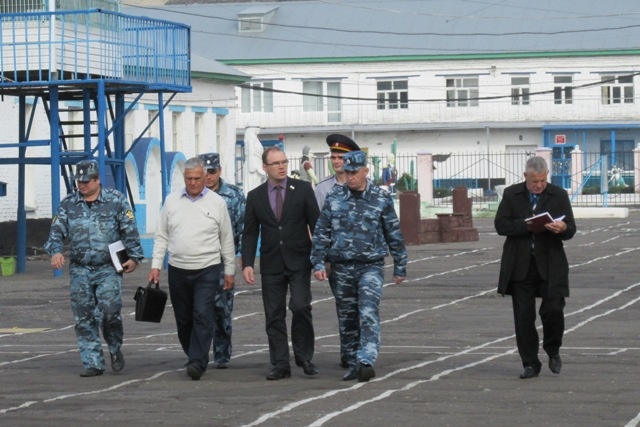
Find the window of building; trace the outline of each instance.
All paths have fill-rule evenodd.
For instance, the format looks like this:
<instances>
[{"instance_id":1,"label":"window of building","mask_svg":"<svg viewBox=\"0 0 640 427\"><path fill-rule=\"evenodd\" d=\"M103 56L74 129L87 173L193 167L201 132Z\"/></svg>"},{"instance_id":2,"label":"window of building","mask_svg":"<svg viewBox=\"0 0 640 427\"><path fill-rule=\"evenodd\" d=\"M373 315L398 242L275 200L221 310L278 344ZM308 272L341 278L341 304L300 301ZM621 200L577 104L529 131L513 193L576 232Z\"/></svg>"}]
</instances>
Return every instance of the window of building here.
<instances>
[{"instance_id":1,"label":"window of building","mask_svg":"<svg viewBox=\"0 0 640 427\"><path fill-rule=\"evenodd\" d=\"M327 120L332 123L341 122L341 86L340 82L327 82L327 95L329 96L327 99L327 111L328 113Z\"/></svg>"},{"instance_id":2,"label":"window of building","mask_svg":"<svg viewBox=\"0 0 640 427\"><path fill-rule=\"evenodd\" d=\"M303 111L308 112L314 112L323 111L323 81L303 81Z\"/></svg>"},{"instance_id":3,"label":"window of building","mask_svg":"<svg viewBox=\"0 0 640 427\"><path fill-rule=\"evenodd\" d=\"M303 81L303 111L308 112L324 112L326 107L328 122L341 122L341 82Z\"/></svg>"},{"instance_id":4,"label":"window of building","mask_svg":"<svg viewBox=\"0 0 640 427\"><path fill-rule=\"evenodd\" d=\"M620 167L623 171L632 172L634 169L634 159L633 161L635 144L633 140L615 140L615 151L612 151L612 140L600 140L600 152L601 156L607 156L607 169L609 170L615 166Z\"/></svg>"},{"instance_id":5,"label":"window of building","mask_svg":"<svg viewBox=\"0 0 640 427\"><path fill-rule=\"evenodd\" d=\"M246 87L244 85L241 89L241 110L243 113L258 112L266 112L270 113L273 112L273 82L262 82L260 83L253 83Z\"/></svg>"},{"instance_id":6,"label":"window of building","mask_svg":"<svg viewBox=\"0 0 640 427\"><path fill-rule=\"evenodd\" d=\"M47 11L46 4L41 0L5 0L0 3L0 13L15 13L36 12Z\"/></svg>"},{"instance_id":7,"label":"window of building","mask_svg":"<svg viewBox=\"0 0 640 427\"><path fill-rule=\"evenodd\" d=\"M252 7L238 13L238 28L239 32L261 32L266 28L271 21L277 8L277 6L270 7L266 6L264 7L258 7L257 9Z\"/></svg>"},{"instance_id":8,"label":"window of building","mask_svg":"<svg viewBox=\"0 0 640 427\"><path fill-rule=\"evenodd\" d=\"M602 85L601 89L602 99L602 104L618 104L622 103L629 104L634 102L633 76L629 75L624 76L610 75L601 76Z\"/></svg>"},{"instance_id":9,"label":"window of building","mask_svg":"<svg viewBox=\"0 0 640 427\"><path fill-rule=\"evenodd\" d=\"M216 146L216 150L219 151L222 143L223 126L223 122L224 116L220 115L216 115L216 141L215 139Z\"/></svg>"},{"instance_id":10,"label":"window of building","mask_svg":"<svg viewBox=\"0 0 640 427\"><path fill-rule=\"evenodd\" d=\"M172 114L172 121L171 136L172 134L171 143L171 151L181 151L180 140L179 141L180 135L180 128L181 120L182 116L180 112L175 112L175 110Z\"/></svg>"},{"instance_id":11,"label":"window of building","mask_svg":"<svg viewBox=\"0 0 640 427\"><path fill-rule=\"evenodd\" d=\"M377 109L396 109L400 108L404 109L408 109L408 80L387 80L383 81L377 81Z\"/></svg>"},{"instance_id":12,"label":"window of building","mask_svg":"<svg viewBox=\"0 0 640 427\"><path fill-rule=\"evenodd\" d=\"M239 20L239 32L258 32L262 31L262 17L254 17L248 16L246 17L241 17Z\"/></svg>"},{"instance_id":13,"label":"window of building","mask_svg":"<svg viewBox=\"0 0 640 427\"><path fill-rule=\"evenodd\" d=\"M479 106L479 77L465 77L463 78L446 78L447 98L447 107L456 107Z\"/></svg>"},{"instance_id":14,"label":"window of building","mask_svg":"<svg viewBox=\"0 0 640 427\"><path fill-rule=\"evenodd\" d=\"M196 151L197 153L201 153L203 150L205 145L205 141L203 139L204 114L205 113L198 112L194 116L194 136Z\"/></svg>"},{"instance_id":15,"label":"window of building","mask_svg":"<svg viewBox=\"0 0 640 427\"><path fill-rule=\"evenodd\" d=\"M530 86L529 77L512 77L511 80L511 101L512 105L530 105Z\"/></svg>"},{"instance_id":16,"label":"window of building","mask_svg":"<svg viewBox=\"0 0 640 427\"><path fill-rule=\"evenodd\" d=\"M554 76L554 104L572 104L572 94L573 76Z\"/></svg>"}]
</instances>

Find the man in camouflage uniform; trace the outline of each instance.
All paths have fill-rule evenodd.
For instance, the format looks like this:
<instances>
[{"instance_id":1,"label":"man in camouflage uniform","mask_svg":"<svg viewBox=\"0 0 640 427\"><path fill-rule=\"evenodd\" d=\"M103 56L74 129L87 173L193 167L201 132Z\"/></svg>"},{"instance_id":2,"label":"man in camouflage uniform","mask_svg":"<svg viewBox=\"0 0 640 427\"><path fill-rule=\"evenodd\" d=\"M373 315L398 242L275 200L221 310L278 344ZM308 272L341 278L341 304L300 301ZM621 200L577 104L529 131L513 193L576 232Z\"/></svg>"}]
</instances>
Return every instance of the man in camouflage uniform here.
<instances>
[{"instance_id":1,"label":"man in camouflage uniform","mask_svg":"<svg viewBox=\"0 0 640 427\"><path fill-rule=\"evenodd\" d=\"M325 200L327 194L336 187L345 185L347 179L347 175L343 168L344 164L343 156L348 152L360 150L359 146L349 137L339 134L331 134L325 139L330 149L330 160L332 168L335 173L325 178L319 182L315 189L316 200L318 201L319 209L322 210ZM343 369L349 367L346 354L346 339L339 328L340 352L340 365ZM335 286L332 279L334 277L328 273L329 285L335 299ZM326 264L326 268L329 273L330 270L330 264ZM336 300L336 311L338 312L337 298Z\"/></svg>"},{"instance_id":2,"label":"man in camouflage uniform","mask_svg":"<svg viewBox=\"0 0 640 427\"><path fill-rule=\"evenodd\" d=\"M220 195L226 202L232 226L236 254L240 252L240 246L242 231L244 226L245 206L245 198L241 189L234 185L228 183L221 179L221 173L220 158L218 153L209 153L198 156L204 161L206 167L205 186ZM231 338L232 330L232 317L234 294L233 290L226 291L222 290L224 283L224 272L221 271L220 287L215 297L215 308L214 313L215 319L213 337L213 345L214 359L217 369L226 369L231 358L232 346Z\"/></svg>"},{"instance_id":3,"label":"man in camouflage uniform","mask_svg":"<svg viewBox=\"0 0 640 427\"><path fill-rule=\"evenodd\" d=\"M108 245L121 240L130 259L123 263L124 273L132 273L143 258L143 252L135 219L129 203L123 194L113 189L102 188L96 160L82 160L76 166L76 177L78 191L69 195L61 201L56 215L53 220L48 240L44 247L51 258L51 265L55 270L64 267L63 242L67 238L70 244L69 253L70 292L72 310L75 320L75 330L83 369L80 373L81 378L102 375L106 367L99 334L101 328L110 353L112 370L118 372L124 368L124 359L121 349L123 338L123 325L120 311L122 306L121 295L122 275L117 272L111 261Z\"/></svg>"},{"instance_id":4,"label":"man in camouflage uniform","mask_svg":"<svg viewBox=\"0 0 640 427\"><path fill-rule=\"evenodd\" d=\"M364 383L375 376L374 368L380 345L380 331L379 308L382 294L384 275L384 259L390 251L394 261L393 282L400 285L406 275L407 254L392 200L388 192L367 181L368 170L365 152L355 151L344 154L344 169L347 174L347 185L336 188L328 194L314 231L311 257L315 279L326 280L325 260L331 263L331 274L335 287L335 293L338 306L338 320L340 329L347 341L346 347L349 369L343 380L357 379Z\"/></svg>"}]
</instances>

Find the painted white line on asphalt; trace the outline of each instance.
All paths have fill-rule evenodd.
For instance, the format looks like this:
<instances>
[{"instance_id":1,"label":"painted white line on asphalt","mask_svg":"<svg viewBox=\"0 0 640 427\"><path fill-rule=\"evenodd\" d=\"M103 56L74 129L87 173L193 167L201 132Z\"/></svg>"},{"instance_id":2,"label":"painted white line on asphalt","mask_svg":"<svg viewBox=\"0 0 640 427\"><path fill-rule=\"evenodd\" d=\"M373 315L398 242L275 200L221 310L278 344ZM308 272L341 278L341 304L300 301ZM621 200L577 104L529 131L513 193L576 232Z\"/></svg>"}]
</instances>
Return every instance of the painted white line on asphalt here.
<instances>
[{"instance_id":1,"label":"painted white line on asphalt","mask_svg":"<svg viewBox=\"0 0 640 427\"><path fill-rule=\"evenodd\" d=\"M515 348L501 354L497 354L478 361L440 372L425 380L420 380L409 383L400 389L388 390L370 399L360 401L341 410L330 413L325 415L309 425L311 427L319 427L334 418L353 411L362 407L368 404L382 400L397 392L406 391L424 383L436 381L452 373L480 365L500 357L514 354L517 350ZM425 366L432 363L465 354L472 350L478 349L514 336L504 337L489 343L484 344L455 354L442 357L433 361L425 362L406 368L392 372L380 378L373 379L372 382L384 380L399 373ZM565 331L565 334L573 332L587 324L600 318L622 310L640 301L640 296L618 307L590 317L577 324L573 327ZM640 282L625 288L624 292L628 291L640 285ZM611 298L608 297L591 306L592 308L605 302ZM259 425L255 422L248 426ZM584 310L573 313L575 314ZM355 387L350 388L352 391Z\"/></svg>"},{"instance_id":2,"label":"painted white line on asphalt","mask_svg":"<svg viewBox=\"0 0 640 427\"><path fill-rule=\"evenodd\" d=\"M341 410L325 415L309 426L320 426L331 419L354 410L362 406L385 398L398 391L408 390L424 382L433 381L456 371L466 369L498 358L516 353L517 349L513 348L500 354L493 355L487 358L456 368L444 371L428 380L421 380L408 384L400 390L388 390L378 397L368 400L362 401ZM359 388L368 383L358 383L350 387L343 389L330 391L318 396L312 397L286 405L280 409L263 415L245 427L257 426L277 416L310 402L331 397L343 392L351 391ZM515 335L509 335L459 352L443 356L433 360L427 361L397 370L389 373L383 377L375 378L371 382L383 381L396 375L455 357L459 357L509 339L515 338ZM594 308L639 286L640 283L636 283L612 294L588 306L565 315L569 317ZM640 297L615 309L609 310L601 314L595 315L579 323L575 326L565 331L565 334L572 332L592 321L627 307L638 301Z\"/></svg>"},{"instance_id":3,"label":"painted white line on asphalt","mask_svg":"<svg viewBox=\"0 0 640 427\"><path fill-rule=\"evenodd\" d=\"M107 388L99 389L83 392L74 393L59 395L52 398L41 400L43 401L28 401L17 406L8 408L0 409L0 414L2 414L27 408L35 404L42 403L48 403L83 396L105 393L113 391L127 386L132 384L152 381L160 377L170 373L183 372L184 368L176 369L158 372L149 377L130 380L119 383ZM251 352L236 356L239 357L251 354L262 353L267 350L258 350Z\"/></svg>"}]
</instances>

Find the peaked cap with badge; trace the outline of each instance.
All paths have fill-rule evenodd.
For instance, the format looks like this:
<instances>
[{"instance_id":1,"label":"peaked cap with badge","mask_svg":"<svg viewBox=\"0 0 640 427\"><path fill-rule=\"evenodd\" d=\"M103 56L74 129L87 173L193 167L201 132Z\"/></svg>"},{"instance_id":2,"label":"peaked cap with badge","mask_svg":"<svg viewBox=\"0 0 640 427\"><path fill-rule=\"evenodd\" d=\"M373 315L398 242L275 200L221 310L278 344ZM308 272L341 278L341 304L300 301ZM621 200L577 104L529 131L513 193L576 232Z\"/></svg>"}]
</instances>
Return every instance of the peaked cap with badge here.
<instances>
[{"instance_id":1,"label":"peaked cap with badge","mask_svg":"<svg viewBox=\"0 0 640 427\"><path fill-rule=\"evenodd\" d=\"M76 169L75 180L81 182L89 182L93 178L99 177L98 161L91 159L93 160L83 160L79 161L76 165Z\"/></svg>"},{"instance_id":2,"label":"peaked cap with badge","mask_svg":"<svg viewBox=\"0 0 640 427\"><path fill-rule=\"evenodd\" d=\"M220 167L220 157L218 153L205 153L207 154L203 154L199 155L199 158L204 161L205 165L205 170L214 169L219 169Z\"/></svg>"},{"instance_id":3,"label":"peaked cap with badge","mask_svg":"<svg viewBox=\"0 0 640 427\"><path fill-rule=\"evenodd\" d=\"M359 170L363 167L367 167L367 162L366 153L358 150L359 151L354 151L346 153L343 158L344 162L344 170L347 171L355 172Z\"/></svg>"},{"instance_id":4,"label":"peaked cap with badge","mask_svg":"<svg viewBox=\"0 0 640 427\"><path fill-rule=\"evenodd\" d=\"M361 148L350 138L344 135L338 134L331 134L325 139L331 151L342 152L346 152L357 151Z\"/></svg>"}]
</instances>

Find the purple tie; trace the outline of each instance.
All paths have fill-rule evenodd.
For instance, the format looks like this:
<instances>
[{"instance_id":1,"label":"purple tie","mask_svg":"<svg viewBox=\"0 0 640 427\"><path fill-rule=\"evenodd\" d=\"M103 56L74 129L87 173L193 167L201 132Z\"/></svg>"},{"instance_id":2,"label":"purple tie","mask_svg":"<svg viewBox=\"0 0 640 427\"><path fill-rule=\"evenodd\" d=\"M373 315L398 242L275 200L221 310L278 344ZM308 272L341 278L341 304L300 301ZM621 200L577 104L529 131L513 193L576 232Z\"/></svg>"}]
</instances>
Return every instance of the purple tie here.
<instances>
[{"instance_id":1,"label":"purple tie","mask_svg":"<svg viewBox=\"0 0 640 427\"><path fill-rule=\"evenodd\" d=\"M276 185L275 207L275 215L278 221L281 219L283 204L282 187L278 185L277 187Z\"/></svg>"}]
</instances>

